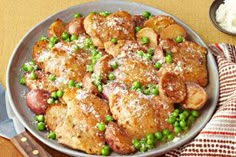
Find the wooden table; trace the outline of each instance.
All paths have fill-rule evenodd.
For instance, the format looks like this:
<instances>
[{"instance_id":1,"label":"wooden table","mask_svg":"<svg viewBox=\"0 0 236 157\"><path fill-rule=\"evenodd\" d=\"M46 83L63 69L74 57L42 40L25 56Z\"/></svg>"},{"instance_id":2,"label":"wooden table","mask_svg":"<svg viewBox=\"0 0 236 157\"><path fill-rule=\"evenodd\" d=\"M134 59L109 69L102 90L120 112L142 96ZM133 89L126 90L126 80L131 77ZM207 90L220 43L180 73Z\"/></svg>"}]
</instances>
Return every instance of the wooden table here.
<instances>
[{"instance_id":1,"label":"wooden table","mask_svg":"<svg viewBox=\"0 0 236 157\"><path fill-rule=\"evenodd\" d=\"M9 0L7 1L1 1L0 10L1 10L0 21L0 28L1 32L0 39L0 64L3 66L0 71L0 80L3 85L5 85L5 75L8 62L11 55L15 47L19 41L27 31L39 22L47 17L52 14L61 10L77 4L87 2L86 0L71 0L67 1L61 0L52 0L48 1L36 0L32 1L24 0L19 1L15 0ZM167 0L134 0L134 1L142 3L158 8L167 12L177 17L192 28L192 29L199 34L206 43L206 44L222 42L228 43L236 45L236 37L224 34L218 31L212 24L209 19L208 14L208 10L210 5L213 0L203 0L199 1L193 0L183 0L179 1ZM18 151L9 141L5 139L0 137L0 156L13 157L20 157L22 156ZM43 147L54 156L59 157L66 157L67 155L62 154L42 144Z\"/></svg>"}]
</instances>

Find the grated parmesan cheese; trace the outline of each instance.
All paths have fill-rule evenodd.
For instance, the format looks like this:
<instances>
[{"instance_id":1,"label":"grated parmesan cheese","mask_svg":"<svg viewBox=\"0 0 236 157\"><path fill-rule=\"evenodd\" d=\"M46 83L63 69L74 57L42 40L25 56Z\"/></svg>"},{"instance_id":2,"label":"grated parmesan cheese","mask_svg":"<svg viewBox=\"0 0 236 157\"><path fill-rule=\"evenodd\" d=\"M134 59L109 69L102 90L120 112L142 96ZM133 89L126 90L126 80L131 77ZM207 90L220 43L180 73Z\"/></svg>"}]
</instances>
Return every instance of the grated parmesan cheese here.
<instances>
[{"instance_id":1,"label":"grated parmesan cheese","mask_svg":"<svg viewBox=\"0 0 236 157\"><path fill-rule=\"evenodd\" d=\"M236 1L234 0L225 0L223 5L222 3L221 5L220 5L216 12L216 20L219 24L221 27L230 32L235 33L236 33Z\"/></svg>"}]
</instances>

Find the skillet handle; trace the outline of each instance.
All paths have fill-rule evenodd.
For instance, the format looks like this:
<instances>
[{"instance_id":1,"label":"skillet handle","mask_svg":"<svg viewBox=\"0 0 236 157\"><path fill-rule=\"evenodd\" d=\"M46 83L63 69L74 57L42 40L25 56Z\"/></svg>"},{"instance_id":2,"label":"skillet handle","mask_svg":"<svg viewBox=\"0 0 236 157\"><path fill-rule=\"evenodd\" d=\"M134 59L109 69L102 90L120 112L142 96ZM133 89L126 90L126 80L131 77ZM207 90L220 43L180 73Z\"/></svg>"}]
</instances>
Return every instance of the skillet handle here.
<instances>
[{"instance_id":1,"label":"skillet handle","mask_svg":"<svg viewBox=\"0 0 236 157\"><path fill-rule=\"evenodd\" d=\"M33 139L29 133L25 132L23 132L21 133L10 139L10 140L22 154L25 157L52 157L48 152Z\"/></svg>"}]
</instances>

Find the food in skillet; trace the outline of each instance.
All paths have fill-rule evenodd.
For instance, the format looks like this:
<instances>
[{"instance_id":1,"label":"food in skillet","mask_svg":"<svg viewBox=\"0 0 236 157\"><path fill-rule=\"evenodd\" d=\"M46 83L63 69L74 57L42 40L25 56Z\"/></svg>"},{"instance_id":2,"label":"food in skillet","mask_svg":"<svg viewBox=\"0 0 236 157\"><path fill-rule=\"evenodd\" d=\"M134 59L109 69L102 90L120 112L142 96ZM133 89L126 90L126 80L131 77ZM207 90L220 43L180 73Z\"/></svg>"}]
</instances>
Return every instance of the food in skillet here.
<instances>
[{"instance_id":1,"label":"food in skillet","mask_svg":"<svg viewBox=\"0 0 236 157\"><path fill-rule=\"evenodd\" d=\"M154 148L157 143L170 141L181 134L187 131L199 114L197 110L202 109L208 97L204 88L208 83L206 54L207 50L196 43L187 40L187 34L184 28L177 23L171 17L162 15L152 16L147 10L141 15L132 15L125 11L119 11L112 13L106 12L92 13L84 17L77 13L68 24L57 18L48 28L47 37L44 36L34 44L32 52L32 61L28 62L23 65L24 74L19 83L26 85L28 89L26 97L26 103L31 111L35 113L36 128L41 131L48 131L48 138L55 140L64 145L91 154L109 155L111 151L121 154L131 154L137 151L144 152Z\"/></svg>"}]
</instances>

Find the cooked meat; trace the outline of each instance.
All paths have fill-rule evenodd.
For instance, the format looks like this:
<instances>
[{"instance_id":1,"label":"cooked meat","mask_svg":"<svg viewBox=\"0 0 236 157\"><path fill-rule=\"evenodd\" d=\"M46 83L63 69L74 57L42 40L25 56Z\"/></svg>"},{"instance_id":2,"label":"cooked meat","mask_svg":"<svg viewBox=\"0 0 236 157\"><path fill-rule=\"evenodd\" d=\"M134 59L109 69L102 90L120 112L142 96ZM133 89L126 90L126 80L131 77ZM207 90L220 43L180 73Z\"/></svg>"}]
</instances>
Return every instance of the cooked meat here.
<instances>
[{"instance_id":1,"label":"cooked meat","mask_svg":"<svg viewBox=\"0 0 236 157\"><path fill-rule=\"evenodd\" d=\"M160 46L158 46L154 49L154 53L152 59L153 63L159 62L160 63L164 63L165 61L165 56L163 50Z\"/></svg>"},{"instance_id":2,"label":"cooked meat","mask_svg":"<svg viewBox=\"0 0 236 157\"><path fill-rule=\"evenodd\" d=\"M49 26L48 31L47 33L48 37L55 36L59 38L61 38L62 33L65 31L65 23L60 19L58 19L55 21Z\"/></svg>"},{"instance_id":3,"label":"cooked meat","mask_svg":"<svg viewBox=\"0 0 236 157\"><path fill-rule=\"evenodd\" d=\"M93 74L100 75L101 75L103 81L105 82L107 79L107 75L111 70L111 66L110 68L109 62L113 57L110 55L104 55L103 57L98 60L94 66L93 72L95 73Z\"/></svg>"},{"instance_id":4,"label":"cooked meat","mask_svg":"<svg viewBox=\"0 0 236 157\"><path fill-rule=\"evenodd\" d=\"M203 87L202 87L199 85L193 82L186 82L187 90L187 95L184 101L180 103L183 108L187 109L191 109L198 110L202 108L205 104L207 100L207 94Z\"/></svg>"},{"instance_id":5,"label":"cooked meat","mask_svg":"<svg viewBox=\"0 0 236 157\"><path fill-rule=\"evenodd\" d=\"M193 82L197 83L203 87L207 85L208 81L207 65L206 56L207 52L205 48L193 42L189 41L185 41L179 44L177 44L173 41L167 40L163 40L160 42L160 46L166 51L170 52L173 60L172 64L164 64L160 70L163 75L166 72L170 71L174 72L179 75L186 81Z\"/></svg>"},{"instance_id":6,"label":"cooked meat","mask_svg":"<svg viewBox=\"0 0 236 157\"><path fill-rule=\"evenodd\" d=\"M111 83L104 86L104 91L110 91L105 88L112 88L113 90L111 94L110 93L108 97L110 109L112 113L114 119L117 120L118 125L124 128L128 135L132 138L143 138L148 133L153 133L159 130L159 131L165 128L171 128L171 125L167 123L167 121L163 117L167 118L169 114L173 111L173 104L168 104L163 101L157 96L147 96L141 93L127 90L122 88L116 87ZM116 86L120 86L117 83Z\"/></svg>"},{"instance_id":7,"label":"cooked meat","mask_svg":"<svg viewBox=\"0 0 236 157\"><path fill-rule=\"evenodd\" d=\"M106 129L105 133L105 137L106 141L110 147L113 151L118 153L121 154L129 154L134 152L135 150L132 145L132 138L130 138L123 128L118 126L117 124L113 122L109 122L109 123Z\"/></svg>"},{"instance_id":8,"label":"cooked meat","mask_svg":"<svg viewBox=\"0 0 236 157\"><path fill-rule=\"evenodd\" d=\"M49 74L45 74L45 73L39 70L37 70L36 72L35 70L36 77L37 75L37 79L31 79L31 73L25 73L25 83L28 89L42 89L46 90L50 92L57 90L58 86L57 87L56 82L53 82L48 80Z\"/></svg>"},{"instance_id":9,"label":"cooked meat","mask_svg":"<svg viewBox=\"0 0 236 157\"><path fill-rule=\"evenodd\" d=\"M135 26L143 27L144 23L146 19L145 20L144 16L140 15L133 15L132 18L134 22Z\"/></svg>"},{"instance_id":10,"label":"cooked meat","mask_svg":"<svg viewBox=\"0 0 236 157\"><path fill-rule=\"evenodd\" d=\"M84 21L84 27L86 31L86 33L90 35L93 41L94 45L100 47L98 48L102 48L104 47L103 43L109 41L113 38L115 38L118 40L135 40L134 23L132 19L132 17L128 12L122 11L118 11L111 14L106 17L104 17L98 14L91 14L86 17Z\"/></svg>"},{"instance_id":11,"label":"cooked meat","mask_svg":"<svg viewBox=\"0 0 236 157\"><path fill-rule=\"evenodd\" d=\"M151 17L151 18L146 21L145 20L144 27L149 27L153 29L156 33L160 34L161 31L168 26L175 23L174 19L169 16L162 15L158 15L158 16Z\"/></svg>"},{"instance_id":12,"label":"cooked meat","mask_svg":"<svg viewBox=\"0 0 236 157\"><path fill-rule=\"evenodd\" d=\"M99 154L105 142L104 132L97 129L96 125L100 122L105 122L105 116L109 114L109 108L106 102L100 98L92 94L87 91L74 88L70 88L65 90L62 99L67 105L67 113L62 123L57 126L55 132L57 136L58 142L68 146L74 149L78 149L90 154Z\"/></svg>"},{"instance_id":13,"label":"cooked meat","mask_svg":"<svg viewBox=\"0 0 236 157\"><path fill-rule=\"evenodd\" d=\"M185 99L187 92L186 86L182 78L174 73L167 72L160 78L159 87L160 94L161 98L167 101L167 102L174 103L179 103L183 101Z\"/></svg>"},{"instance_id":14,"label":"cooked meat","mask_svg":"<svg viewBox=\"0 0 236 157\"><path fill-rule=\"evenodd\" d=\"M132 58L121 58L117 61L118 63L118 68L113 72L118 82L121 82L129 86L131 86L133 82L138 81L143 85L153 84L157 84L159 80L158 76L159 76L158 72L154 67L151 61L140 60Z\"/></svg>"},{"instance_id":15,"label":"cooked meat","mask_svg":"<svg viewBox=\"0 0 236 157\"><path fill-rule=\"evenodd\" d=\"M66 105L60 104L53 104L55 105L50 105L47 109L45 113L45 121L48 129L52 131L55 131L56 127L61 123L62 123L66 115L67 109Z\"/></svg>"},{"instance_id":16,"label":"cooked meat","mask_svg":"<svg viewBox=\"0 0 236 157\"><path fill-rule=\"evenodd\" d=\"M81 83L83 78L86 73L86 64L88 64L88 54L78 52L76 55L70 55L68 49L66 52L66 47L60 43L50 50L46 49L45 46L45 42L43 41L38 41L34 46L33 53L32 55L35 62L45 73L49 73L53 74L57 77L62 77L66 80L73 80ZM80 58L77 56L81 56Z\"/></svg>"},{"instance_id":17,"label":"cooked meat","mask_svg":"<svg viewBox=\"0 0 236 157\"><path fill-rule=\"evenodd\" d=\"M110 54L114 57L121 56L126 56L130 54L133 54L137 52L137 50L141 50L145 51L147 49L144 46L140 45L139 45L137 41L127 40L117 40L119 41L115 44L110 41L104 43L104 45L106 52Z\"/></svg>"},{"instance_id":18,"label":"cooked meat","mask_svg":"<svg viewBox=\"0 0 236 157\"><path fill-rule=\"evenodd\" d=\"M98 93L98 91L96 87L93 83L93 81L91 77L91 74L89 73L85 75L83 79L83 88L87 90L87 91L91 93L96 94Z\"/></svg>"},{"instance_id":19,"label":"cooked meat","mask_svg":"<svg viewBox=\"0 0 236 157\"><path fill-rule=\"evenodd\" d=\"M80 34L85 33L84 26L83 27L83 22L84 18L80 17L81 18L75 18L67 24L65 28L68 33L72 35L73 34L74 34L78 36Z\"/></svg>"}]
</instances>

